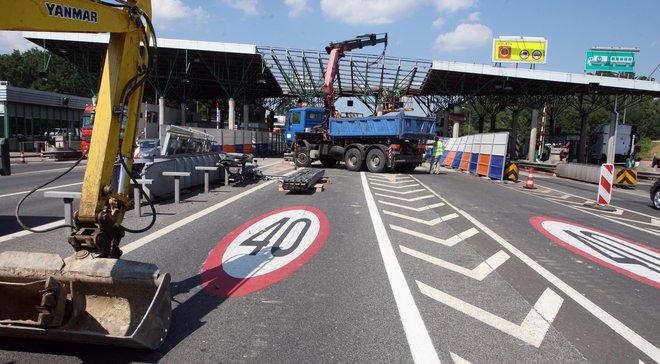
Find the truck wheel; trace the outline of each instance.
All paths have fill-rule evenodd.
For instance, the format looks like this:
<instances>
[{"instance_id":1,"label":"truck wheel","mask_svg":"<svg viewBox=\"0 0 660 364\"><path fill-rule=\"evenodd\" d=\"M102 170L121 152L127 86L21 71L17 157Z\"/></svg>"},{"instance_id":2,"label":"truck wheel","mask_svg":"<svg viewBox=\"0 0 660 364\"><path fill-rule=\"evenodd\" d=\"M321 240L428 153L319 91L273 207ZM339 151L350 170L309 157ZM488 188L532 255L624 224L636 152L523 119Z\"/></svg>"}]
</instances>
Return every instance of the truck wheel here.
<instances>
[{"instance_id":1,"label":"truck wheel","mask_svg":"<svg viewBox=\"0 0 660 364\"><path fill-rule=\"evenodd\" d=\"M384 171L386 167L386 157L384 152L379 148L373 148L367 155L367 159L366 159L368 170L373 173L380 173Z\"/></svg>"},{"instance_id":2,"label":"truck wheel","mask_svg":"<svg viewBox=\"0 0 660 364\"><path fill-rule=\"evenodd\" d=\"M301 167L308 167L310 166L312 162L309 156L309 153L306 147L300 147L295 149L294 156L294 162L296 166Z\"/></svg>"},{"instance_id":3,"label":"truck wheel","mask_svg":"<svg viewBox=\"0 0 660 364\"><path fill-rule=\"evenodd\" d=\"M348 150L345 154L344 159L346 167L349 171L358 171L362 170L364 165L364 161L362 157L362 154L360 150L356 148L353 148Z\"/></svg>"},{"instance_id":4,"label":"truck wheel","mask_svg":"<svg viewBox=\"0 0 660 364\"><path fill-rule=\"evenodd\" d=\"M331 167L335 165L336 165L337 161L333 158L329 157L321 157L320 160L323 166L327 167Z\"/></svg>"}]
</instances>

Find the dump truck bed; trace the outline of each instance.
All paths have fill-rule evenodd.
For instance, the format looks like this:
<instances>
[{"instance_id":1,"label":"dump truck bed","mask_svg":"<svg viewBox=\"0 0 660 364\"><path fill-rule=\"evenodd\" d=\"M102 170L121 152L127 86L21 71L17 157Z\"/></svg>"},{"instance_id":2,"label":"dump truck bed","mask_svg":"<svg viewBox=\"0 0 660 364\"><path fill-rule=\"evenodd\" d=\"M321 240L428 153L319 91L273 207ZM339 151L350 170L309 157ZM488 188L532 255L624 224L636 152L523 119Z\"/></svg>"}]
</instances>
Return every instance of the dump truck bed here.
<instances>
[{"instance_id":1,"label":"dump truck bed","mask_svg":"<svg viewBox=\"0 0 660 364\"><path fill-rule=\"evenodd\" d=\"M381 116L364 117L356 118L331 118L329 124L329 133L332 138L376 138L409 139L413 140L432 139L435 135L435 119L426 117L409 116L402 111L398 113L392 113Z\"/></svg>"}]
</instances>

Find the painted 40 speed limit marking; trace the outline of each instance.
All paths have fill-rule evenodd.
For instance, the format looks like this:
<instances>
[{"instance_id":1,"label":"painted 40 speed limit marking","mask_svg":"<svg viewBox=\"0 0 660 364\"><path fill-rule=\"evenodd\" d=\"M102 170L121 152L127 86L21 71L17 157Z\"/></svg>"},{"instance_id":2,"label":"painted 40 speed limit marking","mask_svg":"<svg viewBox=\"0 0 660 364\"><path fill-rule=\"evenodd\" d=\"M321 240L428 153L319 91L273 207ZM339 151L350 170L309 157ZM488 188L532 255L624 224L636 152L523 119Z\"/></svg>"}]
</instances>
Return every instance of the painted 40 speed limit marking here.
<instances>
[{"instance_id":1,"label":"painted 40 speed limit marking","mask_svg":"<svg viewBox=\"0 0 660 364\"><path fill-rule=\"evenodd\" d=\"M329 223L324 213L317 208L306 206L293 206L271 212L249 221L227 235L211 252L202 270L202 283L206 291L222 297L246 295L264 288L289 276L308 261L323 246L329 232Z\"/></svg>"},{"instance_id":2,"label":"painted 40 speed limit marking","mask_svg":"<svg viewBox=\"0 0 660 364\"><path fill-rule=\"evenodd\" d=\"M636 242L630 241L618 236L563 220L540 216L530 217L530 223L538 230L549 238L568 249L586 258L627 276L660 289L660 251Z\"/></svg>"}]
</instances>

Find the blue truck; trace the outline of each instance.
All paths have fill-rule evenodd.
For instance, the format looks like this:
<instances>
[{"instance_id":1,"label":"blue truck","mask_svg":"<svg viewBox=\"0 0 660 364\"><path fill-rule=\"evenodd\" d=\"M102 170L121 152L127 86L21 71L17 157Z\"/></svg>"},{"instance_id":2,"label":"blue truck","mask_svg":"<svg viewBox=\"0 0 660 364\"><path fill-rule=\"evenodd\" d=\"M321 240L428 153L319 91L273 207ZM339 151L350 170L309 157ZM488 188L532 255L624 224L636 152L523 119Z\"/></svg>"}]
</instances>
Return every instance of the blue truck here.
<instances>
[{"instance_id":1,"label":"blue truck","mask_svg":"<svg viewBox=\"0 0 660 364\"><path fill-rule=\"evenodd\" d=\"M327 125L323 124L324 108L296 108L290 110L286 123L285 132L290 139L294 162L297 166L306 167L318 160L325 166L331 166L343 161L347 169L353 171L369 170L374 173L380 173L390 169L402 173L409 173L422 164L427 140L434 138L436 121L432 118L406 115L403 111L386 114L382 116L330 118Z\"/></svg>"}]
</instances>

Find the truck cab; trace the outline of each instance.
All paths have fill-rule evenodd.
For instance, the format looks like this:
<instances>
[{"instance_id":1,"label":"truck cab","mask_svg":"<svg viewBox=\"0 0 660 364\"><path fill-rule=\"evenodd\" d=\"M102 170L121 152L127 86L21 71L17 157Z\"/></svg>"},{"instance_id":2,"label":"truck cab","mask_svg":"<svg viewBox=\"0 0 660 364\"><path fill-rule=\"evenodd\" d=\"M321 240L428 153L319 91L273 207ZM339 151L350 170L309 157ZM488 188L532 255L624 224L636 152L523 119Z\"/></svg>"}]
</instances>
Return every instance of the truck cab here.
<instances>
[{"instance_id":1,"label":"truck cab","mask_svg":"<svg viewBox=\"0 0 660 364\"><path fill-rule=\"evenodd\" d=\"M301 107L299 108L293 108L289 110L285 124L285 135L287 143L291 143L294 139L297 132L303 132L308 131L324 122L325 112L324 108L312 107Z\"/></svg>"}]
</instances>

